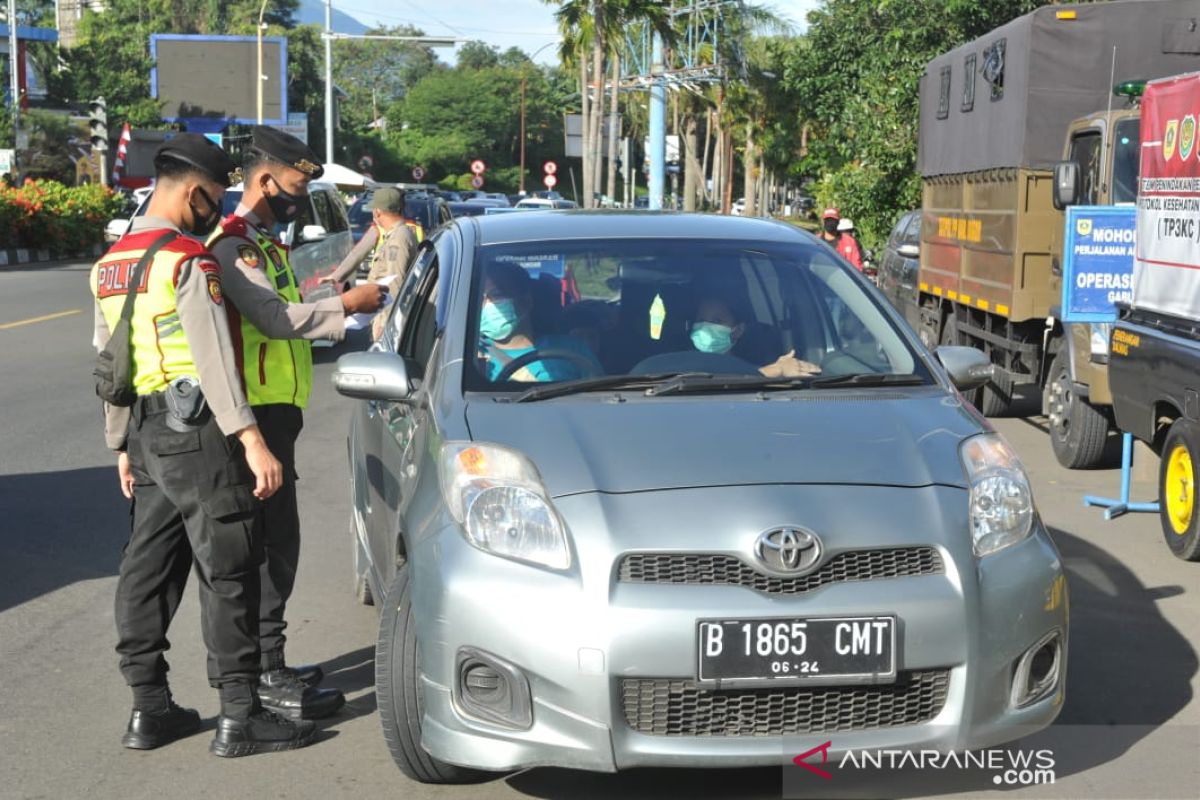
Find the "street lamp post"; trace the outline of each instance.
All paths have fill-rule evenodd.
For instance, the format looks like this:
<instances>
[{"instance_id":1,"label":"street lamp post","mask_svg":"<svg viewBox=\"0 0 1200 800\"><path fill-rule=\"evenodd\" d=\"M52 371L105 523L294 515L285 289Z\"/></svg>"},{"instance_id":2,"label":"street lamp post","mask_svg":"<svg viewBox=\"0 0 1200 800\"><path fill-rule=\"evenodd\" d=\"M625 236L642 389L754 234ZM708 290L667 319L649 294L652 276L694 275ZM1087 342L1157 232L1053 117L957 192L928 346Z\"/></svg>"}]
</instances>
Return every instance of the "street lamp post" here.
<instances>
[{"instance_id":1,"label":"street lamp post","mask_svg":"<svg viewBox=\"0 0 1200 800\"><path fill-rule=\"evenodd\" d=\"M15 0L7 0L7 19L9 31L10 86L12 110L14 145L13 171L16 175L16 155L19 149L18 141L20 128L20 94L18 64L18 49L16 7Z\"/></svg>"},{"instance_id":2,"label":"street lamp post","mask_svg":"<svg viewBox=\"0 0 1200 800\"><path fill-rule=\"evenodd\" d=\"M262 126L264 120L263 105L263 82L265 78L263 71L263 34L265 10L269 0L263 0L260 9L257 28L257 77L256 81L257 123Z\"/></svg>"}]
</instances>

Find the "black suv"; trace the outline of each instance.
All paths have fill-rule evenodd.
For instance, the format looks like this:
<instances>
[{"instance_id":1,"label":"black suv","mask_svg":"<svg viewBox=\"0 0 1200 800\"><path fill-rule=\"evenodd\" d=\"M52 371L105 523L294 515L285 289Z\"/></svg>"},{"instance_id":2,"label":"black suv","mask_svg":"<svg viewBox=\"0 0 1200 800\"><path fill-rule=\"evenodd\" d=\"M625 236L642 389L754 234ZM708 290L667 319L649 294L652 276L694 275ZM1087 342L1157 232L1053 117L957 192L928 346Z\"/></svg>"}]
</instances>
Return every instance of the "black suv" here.
<instances>
[{"instance_id":1,"label":"black suv","mask_svg":"<svg viewBox=\"0 0 1200 800\"><path fill-rule=\"evenodd\" d=\"M440 197L426 192L407 191L404 214L406 218L416 221L423 229L424 236L428 236L439 227L452 219L451 211L446 201ZM360 240L372 223L372 214L368 205L372 193L365 193L350 207L349 214L352 234L355 244Z\"/></svg>"}]
</instances>

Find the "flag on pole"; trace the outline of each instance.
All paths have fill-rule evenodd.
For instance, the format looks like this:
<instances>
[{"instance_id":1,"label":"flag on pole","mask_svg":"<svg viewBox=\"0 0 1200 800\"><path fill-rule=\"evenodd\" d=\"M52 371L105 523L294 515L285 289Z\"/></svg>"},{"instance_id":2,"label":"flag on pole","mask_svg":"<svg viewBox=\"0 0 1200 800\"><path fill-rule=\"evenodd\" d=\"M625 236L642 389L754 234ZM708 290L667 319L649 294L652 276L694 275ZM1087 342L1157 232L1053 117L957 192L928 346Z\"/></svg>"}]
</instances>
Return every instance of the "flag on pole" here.
<instances>
[{"instance_id":1,"label":"flag on pole","mask_svg":"<svg viewBox=\"0 0 1200 800\"><path fill-rule=\"evenodd\" d=\"M113 186L119 185L121 177L121 172L124 166L127 150L127 146L131 139L131 128L128 122L123 125L114 162L112 177L112 182Z\"/></svg>"}]
</instances>

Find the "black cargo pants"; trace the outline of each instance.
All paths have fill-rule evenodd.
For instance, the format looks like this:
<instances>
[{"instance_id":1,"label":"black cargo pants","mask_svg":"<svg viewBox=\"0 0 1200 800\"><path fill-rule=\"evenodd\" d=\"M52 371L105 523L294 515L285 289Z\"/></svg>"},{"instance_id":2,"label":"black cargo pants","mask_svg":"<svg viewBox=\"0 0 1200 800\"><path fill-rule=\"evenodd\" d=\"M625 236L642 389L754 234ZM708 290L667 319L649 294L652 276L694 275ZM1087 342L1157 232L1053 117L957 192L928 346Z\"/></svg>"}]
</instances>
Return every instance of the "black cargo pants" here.
<instances>
[{"instance_id":1,"label":"black cargo pants","mask_svg":"<svg viewBox=\"0 0 1200 800\"><path fill-rule=\"evenodd\" d=\"M259 427L270 450L282 464L283 480L279 490L263 503L258 518L259 538L263 543L265 555L260 572L261 596L259 620L259 639L263 671L285 667L286 622L284 618L286 606L294 587L300 552L300 529L296 490L295 445L303 425L303 413L299 407L289 404L269 404L252 407Z\"/></svg>"},{"instance_id":2,"label":"black cargo pants","mask_svg":"<svg viewBox=\"0 0 1200 800\"><path fill-rule=\"evenodd\" d=\"M221 689L224 712L246 714L255 701L251 689L260 671L257 622L261 544L256 541L253 520L259 503L252 495L253 483L240 443L222 434L211 416L204 425L182 433L168 428L160 394L136 401L126 448L134 478L131 534L120 565L115 605L121 671L137 697L140 689L165 686L168 667L163 655L170 645L166 635L194 561L200 581L201 630L208 653L209 684Z\"/></svg>"}]
</instances>

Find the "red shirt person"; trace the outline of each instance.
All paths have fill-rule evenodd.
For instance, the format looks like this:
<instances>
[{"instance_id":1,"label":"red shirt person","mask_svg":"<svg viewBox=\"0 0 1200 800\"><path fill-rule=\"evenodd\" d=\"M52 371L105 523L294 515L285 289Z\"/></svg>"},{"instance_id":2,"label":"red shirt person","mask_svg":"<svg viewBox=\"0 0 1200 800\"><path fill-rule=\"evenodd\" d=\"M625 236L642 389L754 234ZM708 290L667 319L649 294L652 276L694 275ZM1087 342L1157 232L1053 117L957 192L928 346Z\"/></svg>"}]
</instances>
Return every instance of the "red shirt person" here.
<instances>
[{"instance_id":1,"label":"red shirt person","mask_svg":"<svg viewBox=\"0 0 1200 800\"><path fill-rule=\"evenodd\" d=\"M835 207L829 207L822 212L822 226L821 239L861 272L863 268L860 248L854 237L848 232L838 230L838 224L841 219L840 210Z\"/></svg>"}]
</instances>

